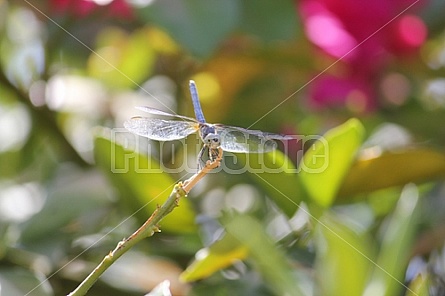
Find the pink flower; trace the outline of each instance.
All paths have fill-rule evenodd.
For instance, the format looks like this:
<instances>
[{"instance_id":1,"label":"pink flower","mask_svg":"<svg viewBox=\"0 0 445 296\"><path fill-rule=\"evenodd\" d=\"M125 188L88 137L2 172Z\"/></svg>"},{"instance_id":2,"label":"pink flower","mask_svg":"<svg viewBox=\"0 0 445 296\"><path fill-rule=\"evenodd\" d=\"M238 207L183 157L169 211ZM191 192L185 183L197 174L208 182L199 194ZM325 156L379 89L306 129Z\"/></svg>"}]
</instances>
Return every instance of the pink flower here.
<instances>
[{"instance_id":1,"label":"pink flower","mask_svg":"<svg viewBox=\"0 0 445 296\"><path fill-rule=\"evenodd\" d=\"M412 3L408 0L375 0L371 1L361 0L303 0L300 6L300 13L303 19L306 32L310 40L329 54L337 58L344 56L347 61L373 57L383 51L394 52L395 47L391 45L392 38L396 37L400 48L417 48L422 45L426 38L426 28L422 20L414 16L397 16Z\"/></svg>"},{"instance_id":2,"label":"pink flower","mask_svg":"<svg viewBox=\"0 0 445 296\"><path fill-rule=\"evenodd\" d=\"M376 106L374 99L375 95L370 86L359 77L353 78L349 77L345 78L340 78L329 75L321 75L318 79L314 80L310 88L309 94L311 99L310 102L312 108L316 109L330 107L343 107L345 106L353 112L360 113L374 110Z\"/></svg>"},{"instance_id":3,"label":"pink flower","mask_svg":"<svg viewBox=\"0 0 445 296\"><path fill-rule=\"evenodd\" d=\"M400 57L415 53L425 41L427 36L427 28L421 19L414 15L402 12L416 0L341 0L304 0L298 3L299 12L302 17L308 39L327 54L341 60L346 69L342 75L337 77L323 75L311 85L311 105L316 106L346 104L349 100L345 97L358 90L364 96L359 99L364 104L358 104L372 109L376 106L372 85L378 75L385 67L392 57Z\"/></svg>"},{"instance_id":4,"label":"pink flower","mask_svg":"<svg viewBox=\"0 0 445 296\"><path fill-rule=\"evenodd\" d=\"M61 14L68 14L77 17L86 17L93 13L97 13L96 12L104 14L110 17L117 17L125 19L132 18L133 16L133 11L131 7L125 0L50 0L49 3L54 12Z\"/></svg>"}]
</instances>

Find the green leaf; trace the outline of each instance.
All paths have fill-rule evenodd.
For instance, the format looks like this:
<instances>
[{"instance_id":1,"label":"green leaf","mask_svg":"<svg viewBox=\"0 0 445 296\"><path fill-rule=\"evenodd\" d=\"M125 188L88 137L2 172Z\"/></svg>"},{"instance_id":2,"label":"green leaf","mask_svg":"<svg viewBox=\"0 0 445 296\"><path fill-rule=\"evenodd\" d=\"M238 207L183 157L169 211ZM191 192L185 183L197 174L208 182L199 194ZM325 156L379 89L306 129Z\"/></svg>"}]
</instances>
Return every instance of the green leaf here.
<instances>
[{"instance_id":1,"label":"green leaf","mask_svg":"<svg viewBox=\"0 0 445 296\"><path fill-rule=\"evenodd\" d=\"M59 172L55 179L48 187L49 194L43 208L20 226L22 231L20 238L20 243L30 249L38 248L49 252L48 242L54 239L59 244L54 244L52 247L60 248L61 242L71 238L68 230L70 224L77 224L80 229L75 233L78 235L94 232L94 224L90 228L82 224L87 222L91 223L96 215L100 216L102 210L110 206L110 202L107 196L107 191L106 182L101 182L101 176L99 172L92 170L90 171L70 169L66 169ZM65 210L69 208L69 212Z\"/></svg>"},{"instance_id":2,"label":"green leaf","mask_svg":"<svg viewBox=\"0 0 445 296\"><path fill-rule=\"evenodd\" d=\"M336 195L345 176L348 172L364 137L364 129L359 120L353 118L341 125L328 131L323 137L316 141L310 149L306 152L300 165L301 170L300 175L302 182L310 196L310 198L318 204L324 207L329 207L333 202Z\"/></svg>"},{"instance_id":3,"label":"green leaf","mask_svg":"<svg viewBox=\"0 0 445 296\"><path fill-rule=\"evenodd\" d=\"M377 259L373 274L364 294L365 296L378 295L398 295L405 289L404 284L404 277L407 264L411 255L411 251L412 243L416 230L415 226L418 220L418 213L417 209L419 198L419 193L417 187L412 184L408 184L404 189L394 212L389 219L382 227L384 232L379 255Z\"/></svg>"},{"instance_id":4,"label":"green leaf","mask_svg":"<svg viewBox=\"0 0 445 296\"><path fill-rule=\"evenodd\" d=\"M295 37L298 29L297 24L297 15L294 2L286 0L277 1L261 0L245 0L241 2L243 6L242 25L242 29L247 32L259 37L264 41L267 42L279 40L289 40Z\"/></svg>"},{"instance_id":5,"label":"green leaf","mask_svg":"<svg viewBox=\"0 0 445 296\"><path fill-rule=\"evenodd\" d=\"M377 157L368 159L359 159L355 162L346 176L339 192L340 197L351 196L360 193L364 193L395 186L400 186L412 182L418 183L435 179L445 176L445 154L427 149L415 149L397 152L385 153Z\"/></svg>"},{"instance_id":6,"label":"green leaf","mask_svg":"<svg viewBox=\"0 0 445 296\"><path fill-rule=\"evenodd\" d=\"M182 281L189 282L206 278L210 276L214 273L220 270L228 267L238 260L242 260L246 258L248 254L248 248L242 244L231 235L225 234L224 236L207 248L202 249L197 252L196 257L192 264L182 273L180 277Z\"/></svg>"},{"instance_id":7,"label":"green leaf","mask_svg":"<svg viewBox=\"0 0 445 296\"><path fill-rule=\"evenodd\" d=\"M20 267L8 267L0 269L0 279L1 295L16 296L30 295L37 296L50 296L55 294L51 287L49 283L46 279L41 277L30 271Z\"/></svg>"},{"instance_id":8,"label":"green leaf","mask_svg":"<svg viewBox=\"0 0 445 296\"><path fill-rule=\"evenodd\" d=\"M127 203L129 207L142 223L148 219L158 205L163 204L168 197L176 182L167 174L162 172L153 172L152 168L160 168L159 163L155 160L146 156L133 151L125 150L121 144L111 142L109 138L102 135L111 134L110 130L103 129L100 136L96 136L95 141L95 158L97 165L103 169L108 175L113 183L120 191L122 198L122 202ZM196 229L194 212L190 203L187 199L182 199L178 207L161 221L161 229L171 232L179 233L194 232Z\"/></svg>"},{"instance_id":9,"label":"green leaf","mask_svg":"<svg viewBox=\"0 0 445 296\"><path fill-rule=\"evenodd\" d=\"M154 49L150 46L148 29L140 29L129 35L122 30L114 28L105 30L98 36L99 42L98 47L95 52L91 54L88 63L88 70L90 75L105 82L111 87L126 88L134 87L145 79L152 71L154 64L156 55Z\"/></svg>"},{"instance_id":10,"label":"green leaf","mask_svg":"<svg viewBox=\"0 0 445 296\"><path fill-rule=\"evenodd\" d=\"M325 214L320 220L321 222L317 225L316 234L317 259L316 260L316 274L320 275L318 283L320 288L319 295L361 295L364 289L370 268L371 264L368 258L371 258L370 238L363 234L357 234L343 224L334 216Z\"/></svg>"},{"instance_id":11,"label":"green leaf","mask_svg":"<svg viewBox=\"0 0 445 296\"><path fill-rule=\"evenodd\" d=\"M206 278L215 272L231 265L238 260L244 260L248 256L250 257L266 282L277 291L277 295L303 295L296 284L296 272L291 269L283 253L274 244L265 232L264 227L252 217L239 215L225 215L221 221L226 228L227 232L223 237L208 248L199 251L194 262L186 270L181 276L181 280L192 281Z\"/></svg>"},{"instance_id":12,"label":"green leaf","mask_svg":"<svg viewBox=\"0 0 445 296\"><path fill-rule=\"evenodd\" d=\"M242 170L244 170L257 184L261 186L268 195L283 212L290 218L298 208L298 206L304 197L301 188L297 169L289 158L279 150L274 150L273 152L261 154L236 154L236 160L240 165Z\"/></svg>"},{"instance_id":13,"label":"green leaf","mask_svg":"<svg viewBox=\"0 0 445 296\"><path fill-rule=\"evenodd\" d=\"M180 43L194 54L201 56L209 56L229 33L236 27L240 19L240 13L239 2L234 0L227 0L223 1L215 0L190 0L186 1L164 0L155 2L142 9L138 10L142 18L149 22L153 22L166 30L176 41Z\"/></svg>"},{"instance_id":14,"label":"green leaf","mask_svg":"<svg viewBox=\"0 0 445 296\"><path fill-rule=\"evenodd\" d=\"M266 234L264 226L252 217L243 215L227 215L221 220L226 229L228 234L232 235L242 245L248 248L250 257L258 270L262 275L263 279L273 288L277 295L304 295L297 284L296 275L290 265L281 249L276 247L270 237Z\"/></svg>"}]
</instances>

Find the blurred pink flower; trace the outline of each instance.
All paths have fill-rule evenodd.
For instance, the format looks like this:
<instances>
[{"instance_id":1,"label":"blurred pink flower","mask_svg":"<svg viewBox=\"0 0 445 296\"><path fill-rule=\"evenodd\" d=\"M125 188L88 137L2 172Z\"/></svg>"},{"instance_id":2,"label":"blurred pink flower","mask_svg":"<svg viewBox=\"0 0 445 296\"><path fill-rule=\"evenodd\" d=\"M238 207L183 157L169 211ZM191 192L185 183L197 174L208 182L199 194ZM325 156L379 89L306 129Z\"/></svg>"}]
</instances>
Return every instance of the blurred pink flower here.
<instances>
[{"instance_id":1,"label":"blurred pink flower","mask_svg":"<svg viewBox=\"0 0 445 296\"><path fill-rule=\"evenodd\" d=\"M359 78L354 78L350 77L344 78L340 78L329 75L323 75L313 81L309 93L310 99L310 106L315 109L330 107L341 107L346 106L351 110L358 113L366 111L371 111L376 108L376 104L374 100L375 95L370 86Z\"/></svg>"},{"instance_id":2,"label":"blurred pink flower","mask_svg":"<svg viewBox=\"0 0 445 296\"><path fill-rule=\"evenodd\" d=\"M54 12L61 14L67 14L72 15L78 17L85 17L91 14L96 12L100 12L108 16L113 17L117 17L125 19L132 18L133 16L133 11L130 5L124 0L57 0L50 0L50 5Z\"/></svg>"},{"instance_id":3,"label":"blurred pink flower","mask_svg":"<svg viewBox=\"0 0 445 296\"><path fill-rule=\"evenodd\" d=\"M427 36L427 30L423 21L417 16L406 13L398 16L402 11L412 4L415 0L344 0L340 1L334 0L304 0L297 3L299 11L302 17L308 39L320 48L327 54L336 58L340 58L347 68L344 75L338 78L322 75L320 80L312 84L311 89L313 104L318 106L336 104L347 101L346 97L341 99L340 95L348 93L347 89L351 90L360 89L365 96L366 108L373 108L376 104L372 102L374 98L368 96L373 95L369 90L378 73L385 67L391 57L399 57L415 53L425 41ZM313 89L321 86L321 90Z\"/></svg>"},{"instance_id":4,"label":"blurred pink flower","mask_svg":"<svg viewBox=\"0 0 445 296\"><path fill-rule=\"evenodd\" d=\"M359 58L378 56L382 51L399 53L403 49L410 50L421 46L426 38L426 27L421 19L413 15L396 16L416 0L375 0L371 1L363 0L303 0L300 4L299 10L304 22L306 32L310 40L326 52L338 58L347 54L345 59L349 61ZM399 44L396 49L390 41L396 38ZM369 37L369 39L358 47L358 45Z\"/></svg>"}]
</instances>

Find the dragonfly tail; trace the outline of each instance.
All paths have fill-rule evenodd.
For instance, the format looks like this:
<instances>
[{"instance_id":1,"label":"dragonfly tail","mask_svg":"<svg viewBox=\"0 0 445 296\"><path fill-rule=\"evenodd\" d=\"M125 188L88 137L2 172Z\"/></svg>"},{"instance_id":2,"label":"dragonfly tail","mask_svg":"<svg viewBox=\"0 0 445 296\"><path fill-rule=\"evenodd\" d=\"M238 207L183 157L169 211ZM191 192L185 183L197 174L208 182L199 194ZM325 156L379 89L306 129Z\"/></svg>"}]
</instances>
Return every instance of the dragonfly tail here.
<instances>
[{"instance_id":1,"label":"dragonfly tail","mask_svg":"<svg viewBox=\"0 0 445 296\"><path fill-rule=\"evenodd\" d=\"M195 82L192 80L190 80L189 85L191 95L194 108L194 110L196 118L199 122L204 123L206 122L204 116L200 103L198 94Z\"/></svg>"}]
</instances>

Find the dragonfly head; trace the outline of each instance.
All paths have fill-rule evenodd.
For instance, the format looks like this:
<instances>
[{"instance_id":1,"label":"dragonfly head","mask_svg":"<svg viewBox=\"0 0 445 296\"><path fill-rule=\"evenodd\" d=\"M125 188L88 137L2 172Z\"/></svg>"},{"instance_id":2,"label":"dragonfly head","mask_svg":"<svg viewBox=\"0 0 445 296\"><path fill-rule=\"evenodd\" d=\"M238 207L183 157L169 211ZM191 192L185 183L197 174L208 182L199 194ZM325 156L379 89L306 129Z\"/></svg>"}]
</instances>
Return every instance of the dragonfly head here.
<instances>
[{"instance_id":1,"label":"dragonfly head","mask_svg":"<svg viewBox=\"0 0 445 296\"><path fill-rule=\"evenodd\" d=\"M209 148L214 149L218 148L219 147L221 143L220 142L220 136L214 133L210 133L206 135L204 139L204 142Z\"/></svg>"}]
</instances>

